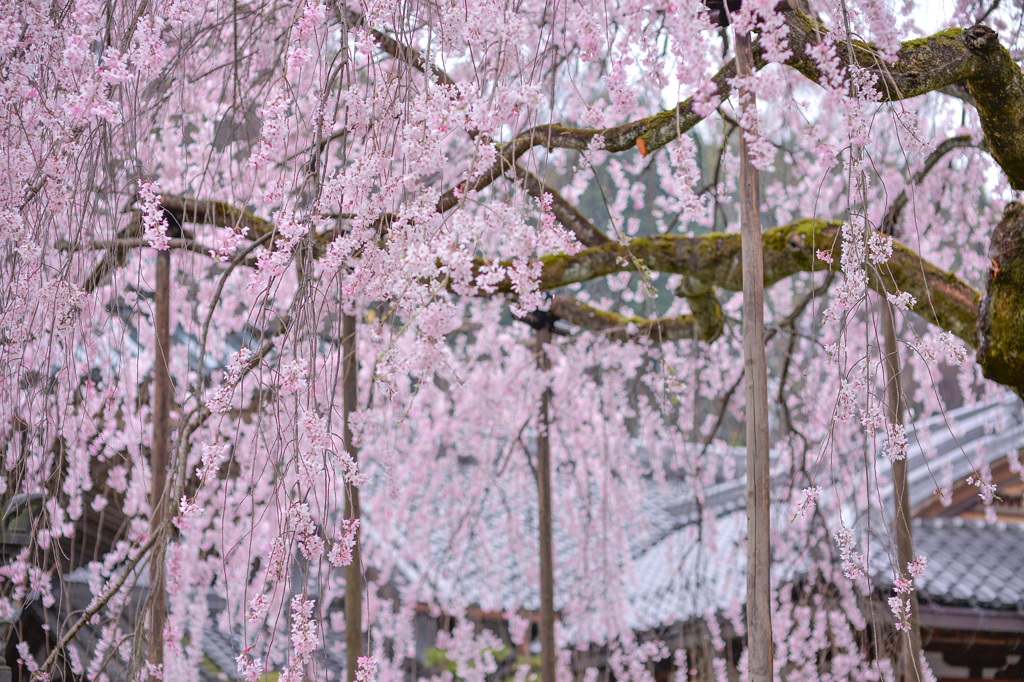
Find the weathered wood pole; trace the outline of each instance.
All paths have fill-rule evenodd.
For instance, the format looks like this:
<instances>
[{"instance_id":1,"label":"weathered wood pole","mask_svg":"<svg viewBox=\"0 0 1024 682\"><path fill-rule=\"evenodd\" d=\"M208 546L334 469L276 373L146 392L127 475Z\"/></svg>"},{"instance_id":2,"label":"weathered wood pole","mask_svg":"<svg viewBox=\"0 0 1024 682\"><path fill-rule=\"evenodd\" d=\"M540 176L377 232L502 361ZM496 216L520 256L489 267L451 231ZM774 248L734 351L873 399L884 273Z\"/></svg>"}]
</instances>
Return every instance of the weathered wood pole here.
<instances>
[{"instance_id":1,"label":"weathered wood pole","mask_svg":"<svg viewBox=\"0 0 1024 682\"><path fill-rule=\"evenodd\" d=\"M889 420L892 424L904 425L904 404L902 398L901 364L898 352L893 315L895 311L885 298L880 298L885 361L886 392ZM895 511L894 524L899 575L908 580L907 566L915 557L911 526L911 514L907 476L907 461L903 459L893 461L892 466ZM921 682L921 638L917 595L915 590L908 595L911 603L910 631L904 639L904 682Z\"/></svg>"},{"instance_id":2,"label":"weathered wood pole","mask_svg":"<svg viewBox=\"0 0 1024 682\"><path fill-rule=\"evenodd\" d=\"M767 377L765 349L763 264L758 172L751 162L748 144L740 131L740 181L743 287L743 322L746 413L748 549L747 556L747 637L750 682L773 682L773 654L771 621L770 546L770 488ZM754 65L749 34L736 32L736 59L738 76L744 77L753 75ZM740 88L740 106L743 111L757 111L754 93L745 88Z\"/></svg>"},{"instance_id":3,"label":"weathered wood pole","mask_svg":"<svg viewBox=\"0 0 1024 682\"><path fill-rule=\"evenodd\" d=\"M556 655L554 629L554 591L550 445L549 428L552 391L548 386L541 394L538 416L537 451L538 516L539 528L540 572L540 609L539 632L541 644L541 682L556 682ZM547 354L546 345L551 339L551 329L546 323L537 328L536 341L537 366L544 372L550 370L550 360Z\"/></svg>"},{"instance_id":4,"label":"weathered wood pole","mask_svg":"<svg viewBox=\"0 0 1024 682\"><path fill-rule=\"evenodd\" d=\"M357 528L352 554L352 561L345 569L345 609L347 682L355 682L359 659L363 654L362 615L362 583L360 533ZM354 445L351 424L351 418L358 406L358 372L356 326L355 315L343 315L342 326L343 416L345 449L354 461L358 461L358 448ZM359 491L354 486L345 484L345 519L360 519Z\"/></svg>"},{"instance_id":5,"label":"weathered wood pole","mask_svg":"<svg viewBox=\"0 0 1024 682\"><path fill-rule=\"evenodd\" d=\"M172 391L168 365L170 346L169 324L170 306L170 250L157 251L156 271L154 375L152 413L153 432L151 454L151 517L150 532L155 535L164 532L166 502L164 498L167 478L169 443L169 413ZM150 561L150 627L148 645L148 663L153 666L162 666L164 661L164 631L166 620L166 597L164 567L166 535L155 544ZM157 682L160 678L149 674L149 682Z\"/></svg>"}]
</instances>

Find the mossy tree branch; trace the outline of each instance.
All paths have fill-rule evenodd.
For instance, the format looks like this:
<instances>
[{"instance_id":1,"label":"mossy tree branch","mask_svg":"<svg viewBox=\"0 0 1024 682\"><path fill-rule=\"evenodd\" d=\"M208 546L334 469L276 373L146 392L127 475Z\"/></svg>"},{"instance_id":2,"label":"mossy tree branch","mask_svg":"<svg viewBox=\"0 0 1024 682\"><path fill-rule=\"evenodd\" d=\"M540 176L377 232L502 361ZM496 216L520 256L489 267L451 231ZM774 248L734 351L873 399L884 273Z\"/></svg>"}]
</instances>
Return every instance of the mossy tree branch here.
<instances>
[{"instance_id":1,"label":"mossy tree branch","mask_svg":"<svg viewBox=\"0 0 1024 682\"><path fill-rule=\"evenodd\" d=\"M648 270L698 278L707 285L731 291L742 291L742 269L740 257L740 235L716 233L698 237L665 235L651 238L636 238L624 244L616 242L587 249L572 256L561 254L542 258L541 288L548 290L621 272L636 271L641 263ZM974 348L977 344L976 329L980 293L955 276L925 261L909 248L897 242L891 259L881 270L870 273L870 287L879 292L907 291L919 301L914 311L927 321L953 333ZM816 250L830 251L837 261L841 254L840 223L806 219L763 232L765 286L770 286L781 280L801 272L820 271L828 267L814 256ZM510 293L512 284L506 282L500 289Z\"/></svg>"},{"instance_id":2,"label":"mossy tree branch","mask_svg":"<svg viewBox=\"0 0 1024 682\"><path fill-rule=\"evenodd\" d=\"M275 227L272 223L257 216L246 210L221 201L197 199L169 194L161 196L161 206L167 214L181 225L188 223L237 228L248 228L247 239L256 240L273 231Z\"/></svg>"},{"instance_id":3,"label":"mossy tree branch","mask_svg":"<svg viewBox=\"0 0 1024 682\"><path fill-rule=\"evenodd\" d=\"M593 307L571 296L557 295L552 300L549 313L552 317L566 321L578 327L602 334L616 341L634 341L644 339L654 343L660 343L681 340L696 340L711 343L720 336L724 328L724 314L711 286L705 284L693 278L688 278L676 293L687 298L690 302L691 314L650 319L634 316L626 316Z\"/></svg>"},{"instance_id":4,"label":"mossy tree branch","mask_svg":"<svg viewBox=\"0 0 1024 682\"><path fill-rule=\"evenodd\" d=\"M694 315L684 315L651 319L632 316L626 316L596 308L569 296L557 295L552 300L549 312L552 316L576 326L621 342L627 341L648 340L654 343L659 343L696 338Z\"/></svg>"},{"instance_id":5,"label":"mossy tree branch","mask_svg":"<svg viewBox=\"0 0 1024 682\"><path fill-rule=\"evenodd\" d=\"M695 313L709 322L697 336L709 341L717 337L715 317L720 314L711 287L737 292L742 289L742 268L740 260L740 238L739 234L713 233L697 237L670 235L633 239L626 243L610 242L588 248L572 256L561 254L542 257L541 289L549 290L622 272L637 271L641 265L648 270L686 276L685 287L676 293L688 298ZM896 241L892 257L882 270L873 272L869 280L873 289L880 292L907 291L919 300L915 312L927 321L953 333L973 347L977 346L978 305L982 294L949 273L927 262L903 244ZM827 267L814 256L816 250L829 250L837 261L841 253L840 222L804 219L763 232L765 281L766 287L800 272L819 271ZM272 233L274 224L223 203L164 196L165 209L178 212L184 222L227 226L248 225L261 234ZM500 293L511 293L511 284L507 281L498 287Z\"/></svg>"},{"instance_id":6,"label":"mossy tree branch","mask_svg":"<svg viewBox=\"0 0 1024 682\"><path fill-rule=\"evenodd\" d=\"M1000 44L996 33L988 26L976 25L966 29L948 29L929 37L902 43L897 62L890 65L884 64L869 44L854 42L854 57L858 66L877 76L875 88L884 101L903 100L965 82L977 108L992 156L1004 171L1013 189L1024 189L1024 76L1007 49ZM801 12L783 12L790 29L789 46L794 56L786 64L817 83L821 76L816 63L807 53L807 47L818 43L826 30ZM841 49L837 55L845 68L849 66L849 57Z\"/></svg>"},{"instance_id":7,"label":"mossy tree branch","mask_svg":"<svg viewBox=\"0 0 1024 682\"><path fill-rule=\"evenodd\" d=\"M541 289L550 290L622 272L645 270L684 275L684 282L676 293L689 299L692 315L648 320L621 316L566 299L551 313L576 325L602 332L612 331L611 338L644 337L666 341L691 338L712 342L721 332L723 317L713 288L735 291L743 290L739 234L714 233L697 237L669 235L600 244L573 255L559 254L542 257ZM1024 387L1024 330L1016 320L1024 318L1024 240L1024 208L1013 202L995 231L992 244L993 268L987 285L988 297L979 317L982 294L952 274L929 263L905 245L895 241L892 259L869 274L869 286L878 293L910 292L918 301L914 311L926 321L956 335L970 346L979 349L979 361L989 378L1009 386ZM819 250L830 252L837 261L841 254L840 222L804 219L763 232L765 287L799 273L827 269L814 253ZM165 208L181 216L181 222L230 226L248 225L261 235L273 234L274 224L226 204L165 195ZM510 281L499 284L498 293L512 293ZM635 335L624 332L631 322L639 332Z\"/></svg>"},{"instance_id":8,"label":"mossy tree branch","mask_svg":"<svg viewBox=\"0 0 1024 682\"><path fill-rule=\"evenodd\" d=\"M858 66L877 75L876 89L884 101L896 101L957 87L964 82L977 108L993 157L1002 168L1014 189L1024 189L1024 76L992 29L979 25L966 29L948 29L929 37L903 42L896 64L886 65L870 45L854 41L854 58ZM645 155L669 144L705 118L695 111L691 97L673 108L648 117L605 129L589 129L552 125L538 126L525 131L503 146L496 162L476 180L470 189L481 191L511 169L520 157L535 146L586 151L596 136L603 137L605 151L620 152L635 148ZM807 47L818 43L827 31L808 16L782 2L779 7L790 29L788 40L792 56L785 64L818 83L821 76L817 63L807 54ZM736 74L735 61L730 61L711 79L718 97L723 101L731 95L730 81ZM437 203L437 211L446 212L459 204L456 190L448 190ZM847 52L840 50L837 55L844 67L850 66ZM754 54L758 67L764 63L759 49L755 45Z\"/></svg>"},{"instance_id":9,"label":"mossy tree branch","mask_svg":"<svg viewBox=\"0 0 1024 682\"><path fill-rule=\"evenodd\" d=\"M989 253L992 265L988 272L985 295L981 302L978 319L978 361L986 377L999 383L1013 387L1024 395L1024 205L1013 201L1005 209L1003 218L993 232Z\"/></svg>"}]
</instances>

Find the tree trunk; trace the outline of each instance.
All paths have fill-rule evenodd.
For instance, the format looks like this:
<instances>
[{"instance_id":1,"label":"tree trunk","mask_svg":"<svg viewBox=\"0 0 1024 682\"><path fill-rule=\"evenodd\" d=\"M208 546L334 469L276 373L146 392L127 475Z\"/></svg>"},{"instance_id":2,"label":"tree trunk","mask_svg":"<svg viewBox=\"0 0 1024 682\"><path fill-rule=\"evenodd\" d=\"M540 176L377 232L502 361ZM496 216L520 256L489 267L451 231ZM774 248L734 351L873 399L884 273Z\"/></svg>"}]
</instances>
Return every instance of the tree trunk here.
<instances>
[{"instance_id":1,"label":"tree trunk","mask_svg":"<svg viewBox=\"0 0 1024 682\"><path fill-rule=\"evenodd\" d=\"M541 682L556 682L556 654L554 630L554 595L552 518L549 422L550 404L552 393L550 388L545 388L541 396L538 418L537 457L538 509L540 562L540 611L539 632L541 644ZM537 330L537 366L545 371L551 369L545 346L551 339L551 330L545 325Z\"/></svg>"},{"instance_id":2,"label":"tree trunk","mask_svg":"<svg viewBox=\"0 0 1024 682\"><path fill-rule=\"evenodd\" d=\"M347 681L355 682L358 666L358 660L363 654L362 617L362 586L360 532L357 528L352 555L352 561L345 569L345 604ZM356 318L351 315L344 315L342 325L344 442L347 453L357 462L358 450L354 445L351 427L351 416L357 408L358 366L356 351ZM345 484L345 519L360 519L359 493L356 487Z\"/></svg>"},{"instance_id":3,"label":"tree trunk","mask_svg":"<svg viewBox=\"0 0 1024 682\"><path fill-rule=\"evenodd\" d=\"M758 172L751 163L748 145L741 130L740 137L740 182L743 286L743 322L746 410L748 548L747 553L747 625L749 676L750 682L773 682L773 657L770 600L770 492L767 376L765 350L763 264ZM753 74L753 60L749 35L736 33L737 69L740 77ZM754 93L740 89L740 106L745 110L756 111Z\"/></svg>"},{"instance_id":4,"label":"tree trunk","mask_svg":"<svg viewBox=\"0 0 1024 682\"><path fill-rule=\"evenodd\" d=\"M894 528L896 537L898 572L903 578L909 578L906 566L914 560L914 550L911 526L911 514L907 476L907 461L903 459L894 461L892 465L895 509ZM904 422L901 371L895 332L892 306L882 297L880 303L884 341L887 402L890 422L901 426ZM910 623L911 629L904 639L904 682L921 682L921 639L917 595L915 590L909 596L911 607Z\"/></svg>"},{"instance_id":5,"label":"tree trunk","mask_svg":"<svg viewBox=\"0 0 1024 682\"><path fill-rule=\"evenodd\" d=\"M153 431L151 455L151 516L150 533L155 535L162 532L165 519L165 491L167 475L169 444L169 410L172 394L168 365L170 348L169 321L170 251L157 252L156 274L154 375L152 413ZM148 663L153 666L163 666L164 629L166 620L166 602L164 561L167 539L165 534L155 545L150 560L150 627L148 645ZM150 674L150 682L156 682L158 678Z\"/></svg>"}]
</instances>

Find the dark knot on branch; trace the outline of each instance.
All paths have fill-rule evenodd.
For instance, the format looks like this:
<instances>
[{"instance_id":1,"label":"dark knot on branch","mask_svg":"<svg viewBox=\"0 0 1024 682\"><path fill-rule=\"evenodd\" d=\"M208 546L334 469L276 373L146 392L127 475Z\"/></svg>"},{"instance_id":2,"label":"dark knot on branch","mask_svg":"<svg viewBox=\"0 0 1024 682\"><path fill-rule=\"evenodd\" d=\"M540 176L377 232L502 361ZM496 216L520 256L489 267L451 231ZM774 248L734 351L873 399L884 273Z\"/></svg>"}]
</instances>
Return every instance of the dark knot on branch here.
<instances>
[{"instance_id":1,"label":"dark knot on branch","mask_svg":"<svg viewBox=\"0 0 1024 682\"><path fill-rule=\"evenodd\" d=\"M519 318L523 322L535 330L546 329L554 335L567 335L566 331L560 328L556 328L555 324L560 318L550 311L546 310L537 309Z\"/></svg>"},{"instance_id":2,"label":"dark knot on branch","mask_svg":"<svg viewBox=\"0 0 1024 682\"><path fill-rule=\"evenodd\" d=\"M985 25L977 24L967 29L964 33L964 43L971 51L989 51L999 46L999 41L998 36L994 30Z\"/></svg>"}]
</instances>

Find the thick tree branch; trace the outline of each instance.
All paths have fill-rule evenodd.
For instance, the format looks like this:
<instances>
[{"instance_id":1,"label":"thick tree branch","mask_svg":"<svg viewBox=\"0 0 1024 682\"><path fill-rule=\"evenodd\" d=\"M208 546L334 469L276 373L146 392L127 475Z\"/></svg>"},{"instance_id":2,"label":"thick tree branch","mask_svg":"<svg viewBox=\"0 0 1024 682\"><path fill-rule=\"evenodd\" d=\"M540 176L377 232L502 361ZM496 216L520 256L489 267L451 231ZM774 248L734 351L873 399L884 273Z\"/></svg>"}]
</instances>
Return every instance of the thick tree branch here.
<instances>
[{"instance_id":1,"label":"thick tree branch","mask_svg":"<svg viewBox=\"0 0 1024 682\"><path fill-rule=\"evenodd\" d=\"M987 26L976 25L966 29L948 29L927 38L903 42L896 64L885 65L869 45L854 41L854 57L858 66L877 76L875 88L883 100L892 101L910 98L965 82L977 108L992 155L1005 172L1013 189L1024 189L1024 76L1006 48L1000 45L997 34ZM789 47L794 56L786 63L816 83L821 77L817 64L807 53L807 47L818 43L826 30L801 12L784 12L789 29ZM838 50L838 56L844 67L850 66L848 55Z\"/></svg>"},{"instance_id":2,"label":"thick tree branch","mask_svg":"<svg viewBox=\"0 0 1024 682\"><path fill-rule=\"evenodd\" d=\"M274 231L274 225L250 212L221 201L196 199L177 195L166 194L161 196L161 205L167 214L181 225L188 223L237 228L249 228L247 238L254 240Z\"/></svg>"},{"instance_id":3,"label":"thick tree branch","mask_svg":"<svg viewBox=\"0 0 1024 682\"><path fill-rule=\"evenodd\" d=\"M911 185L918 185L924 178L945 155L954 149L976 146L969 135L962 135L947 139L939 144L937 148L930 153L921 169L911 177ZM906 188L900 193L887 210L882 221L882 232L891 235L895 235L895 227L899 220L903 211L909 200ZM989 152L987 144L983 140L980 147Z\"/></svg>"},{"instance_id":4,"label":"thick tree branch","mask_svg":"<svg viewBox=\"0 0 1024 682\"><path fill-rule=\"evenodd\" d=\"M870 45L851 40L856 65L877 75L876 89L885 101L905 99L933 91L951 92L977 106L984 129L993 144L985 147L1002 167L1015 189L1024 189L1024 77L992 29L979 25L966 29L949 29L924 39L904 42L895 65L885 65ZM586 150L597 135L603 137L605 151L620 152L635 147L644 155L661 148L704 119L694 111L692 97L674 108L649 117L606 129L583 129L551 125L539 126L522 133L502 148L499 158L470 188L478 192L509 171L526 182L528 191L538 196L540 181L518 166L516 160L534 146ZM807 46L819 43L826 29L794 6L800 3L784 1L777 6L790 27L789 44L793 56L786 64L818 83L821 77L817 64L807 53ZM431 76L438 85L458 86L442 69L428 63L419 52L374 29L373 34L387 54ZM588 246L599 245L603 236L572 206L562 201L560 221ZM713 78L717 96L723 101L731 95L730 79L736 75L735 61L729 61ZM443 213L457 206L466 186L447 191L437 203L437 210ZM353 24L364 24L364 17L348 9L348 21ZM852 62L847 52L839 51L838 56L844 68ZM754 47L754 58L758 67L764 65L760 48ZM907 201L904 196L902 205L894 205L896 217Z\"/></svg>"},{"instance_id":5,"label":"thick tree branch","mask_svg":"<svg viewBox=\"0 0 1024 682\"><path fill-rule=\"evenodd\" d=\"M698 237L670 235L633 239L627 243L607 242L571 256L560 254L542 257L541 288L548 290L621 272L636 271L641 261L646 269L687 276L691 285L707 286L707 294L712 286L735 292L742 290L742 268L740 260L740 236L736 234L713 233ZM918 300L915 311L929 322L950 331L973 347L977 345L978 303L982 294L954 276L928 263L907 247L897 242L891 259L881 275L873 273L869 283L877 292L907 291ZM764 231L764 249L765 287L796 274L824 269L824 264L816 260L814 252L821 249L832 252L837 261L841 254L840 223L806 219ZM171 196L163 199L179 209L185 222L221 221L213 224L249 224L257 226L259 236L273 233L273 224L226 204ZM679 295L687 296L698 319L714 319L714 307L699 311L694 305L717 306L717 302L702 302L694 293L681 291ZM698 332L698 338L714 339L717 335L713 326ZM511 283L506 281L498 288L501 293L511 293ZM241 222L225 223L232 215Z\"/></svg>"},{"instance_id":6,"label":"thick tree branch","mask_svg":"<svg viewBox=\"0 0 1024 682\"><path fill-rule=\"evenodd\" d=\"M59 240L55 246L58 250L73 252L93 250L117 250L150 247L150 243L147 239L135 238L122 238L124 239L100 240L78 244L65 240ZM210 249L191 239L178 238L169 240L168 245L169 249L180 249L203 255L209 255Z\"/></svg>"},{"instance_id":7,"label":"thick tree branch","mask_svg":"<svg viewBox=\"0 0 1024 682\"><path fill-rule=\"evenodd\" d=\"M885 65L869 45L854 41L854 57L858 67L877 75L876 89L885 101L895 101L955 87L964 81L978 111L994 158L1003 169L1015 189L1024 189L1024 77L993 31L985 26L974 26L968 29L949 29L927 38L903 42L894 65ZM692 97L671 110L607 129L586 129L552 125L539 126L523 132L503 147L494 165L480 176L470 188L479 192L510 170L518 158L535 146L587 150L596 136L604 137L604 151L621 152L635 147L644 155L669 144L704 119L694 109ZM821 76L817 63L807 54L807 47L819 43L826 29L801 12L789 9L783 4L780 8L790 29L789 46L793 54L786 64L817 83ZM722 101L732 95L729 80L736 75L735 62L731 60L711 79ZM437 211L445 212L458 205L460 194L453 189L445 193L437 204ZM850 61L843 50L837 56L845 68ZM760 51L755 46L754 55L758 66L764 64Z\"/></svg>"},{"instance_id":8,"label":"thick tree branch","mask_svg":"<svg viewBox=\"0 0 1024 682\"><path fill-rule=\"evenodd\" d=\"M533 174L518 164L514 164L515 177L523 182L523 186L530 195L539 199L545 194L549 194L552 198L551 211L559 222L567 229L574 233L578 240L586 246L599 246L610 242L609 238L599 230L573 205L564 199L557 190L545 184Z\"/></svg>"},{"instance_id":9,"label":"thick tree branch","mask_svg":"<svg viewBox=\"0 0 1024 682\"><path fill-rule=\"evenodd\" d=\"M700 277L687 275L676 289L675 294L688 300L695 327L694 332L695 338L710 343L717 339L724 329L725 317L712 285Z\"/></svg>"},{"instance_id":10,"label":"thick tree branch","mask_svg":"<svg viewBox=\"0 0 1024 682\"><path fill-rule=\"evenodd\" d=\"M706 327L697 322L692 314L652 319L625 316L612 312L598 309L569 296L559 295L554 297L549 311L552 316L617 341L634 341L645 339L653 343L695 339L708 342L712 341L720 335L721 325L718 333L712 336L705 331Z\"/></svg>"},{"instance_id":11,"label":"thick tree branch","mask_svg":"<svg viewBox=\"0 0 1024 682\"><path fill-rule=\"evenodd\" d=\"M637 238L625 244L615 242L599 247L592 247L572 256L562 254L542 257L541 288L548 290L624 271L637 271L639 263L650 270L696 277L708 285L731 291L742 290L742 268L740 260L740 235L717 233L699 237L665 235L649 238ZM928 263L904 245L895 242L893 256L880 275L874 272L870 279L871 288L880 292L897 290L911 293L918 301L915 311L927 321L953 333L971 346L976 346L977 305L982 294L954 276ZM840 223L806 219L765 231L763 235L765 282L768 286L800 272L820 271L826 266L814 257L816 250L830 251L837 262L841 254ZM500 290L511 293L511 284L505 281Z\"/></svg>"},{"instance_id":12,"label":"thick tree branch","mask_svg":"<svg viewBox=\"0 0 1024 682\"><path fill-rule=\"evenodd\" d=\"M957 83L939 88L938 91L951 97L959 99L965 103L970 105L976 108L976 104L967 87L966 83L961 81Z\"/></svg>"},{"instance_id":13,"label":"thick tree branch","mask_svg":"<svg viewBox=\"0 0 1024 682\"><path fill-rule=\"evenodd\" d=\"M402 43L383 32L371 27L367 24L363 15L347 7L346 10L349 24L353 26L361 26L368 29L383 50L392 57L408 64L422 73L427 73L428 69L431 76L438 85L458 87L456 82L442 69L428 62L418 50Z\"/></svg>"},{"instance_id":14,"label":"thick tree branch","mask_svg":"<svg viewBox=\"0 0 1024 682\"><path fill-rule=\"evenodd\" d=\"M740 292L742 285L742 267L740 261L740 235L714 233L698 237L670 235L633 239L627 243L607 242L571 256L560 254L542 257L541 289L550 290L616 273L646 269L686 276L689 283L705 287L708 299L684 290L676 293L690 298L694 319L631 320L606 317L613 314L573 307L564 309L566 321L580 320L583 327L603 331L633 322L640 329L655 331L665 339L695 337L692 329L684 335L684 326L697 324L696 339L713 340L720 332L714 319L720 314L711 287ZM871 288L880 293L906 291L918 300L915 310L923 319L955 334L973 348L978 346L978 305L982 294L950 273L933 266L903 244L896 242L891 260L868 277ZM763 232L765 287L795 274L822 270L825 266L814 257L817 250L831 251L835 260L841 255L840 223L805 219ZM189 199L171 195L164 198L165 207L181 216L181 221L230 226L248 225L256 229L249 237L257 240L273 233L274 225L245 211L220 202ZM1002 339L1004 325L997 320L989 333L988 363L1015 362L1014 356L1001 357L1015 341ZM1000 383L1016 386L1024 382L999 370ZM1004 255L1005 271L1017 272L1016 260ZM506 281L497 288L500 293L512 293L511 283ZM1003 292L994 305L1004 305ZM960 142L947 141L950 145L959 146ZM125 250L119 244L113 251Z\"/></svg>"},{"instance_id":15,"label":"thick tree branch","mask_svg":"<svg viewBox=\"0 0 1024 682\"><path fill-rule=\"evenodd\" d=\"M185 224L203 224L222 227L249 228L246 237L253 241L263 241L265 237L274 233L274 224L250 212L221 201L198 199L165 193L161 198L161 203L173 232ZM149 246L148 242L141 238L142 231L139 212L134 210L129 224L119 232L116 239L95 241L77 244L63 240L56 244L56 249L66 251L107 250L108 254L94 269L82 285L85 291L90 292L97 288L113 270L123 266L130 249ZM177 236L170 240L170 248L187 250L201 255L208 255L210 250L191 239Z\"/></svg>"},{"instance_id":16,"label":"thick tree branch","mask_svg":"<svg viewBox=\"0 0 1024 682\"><path fill-rule=\"evenodd\" d=\"M470 189L480 191L513 168L517 159L535 146L542 146L549 149L562 148L583 151L589 148L595 137L601 136L603 140L602 150L612 152L622 152L636 147L643 155L667 145L705 118L693 110L693 99L689 98L675 108L635 121L605 129L591 129L573 128L557 125L543 125L527 130L503 146L495 163L477 179ZM721 100L727 99L732 91L728 81L736 75L734 61L729 61L712 79ZM444 213L458 205L461 191L449 190L438 200L437 211Z\"/></svg>"},{"instance_id":17,"label":"thick tree branch","mask_svg":"<svg viewBox=\"0 0 1024 682\"><path fill-rule=\"evenodd\" d=\"M90 293L100 286L114 270L124 266L130 247L123 245L116 245L108 250L101 261L95 266L82 285L85 292ZM110 240L114 243L122 241L137 239L142 233L140 216L138 211L133 211L128 224L118 234L116 240ZM61 242L57 242L57 248L61 250Z\"/></svg>"}]
</instances>

